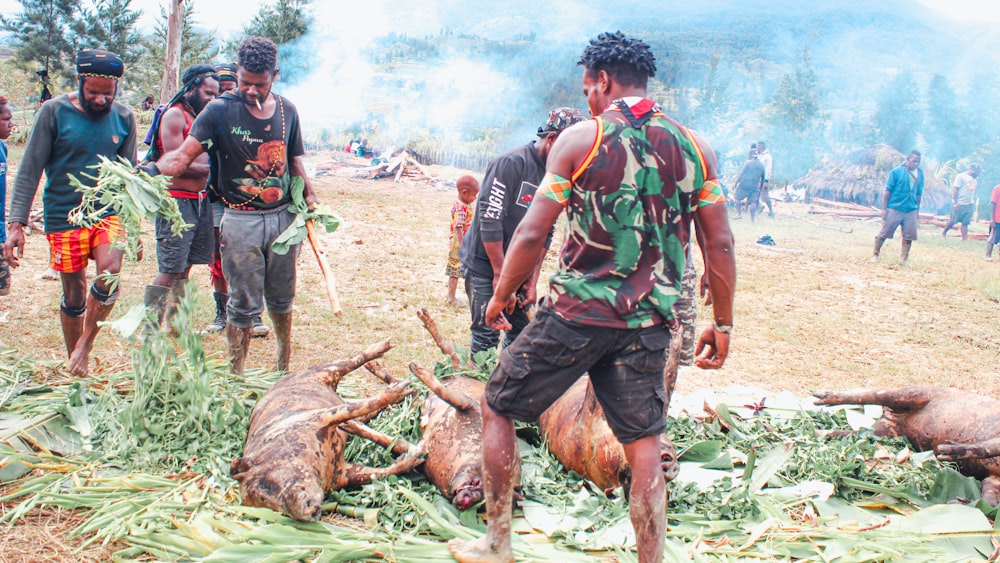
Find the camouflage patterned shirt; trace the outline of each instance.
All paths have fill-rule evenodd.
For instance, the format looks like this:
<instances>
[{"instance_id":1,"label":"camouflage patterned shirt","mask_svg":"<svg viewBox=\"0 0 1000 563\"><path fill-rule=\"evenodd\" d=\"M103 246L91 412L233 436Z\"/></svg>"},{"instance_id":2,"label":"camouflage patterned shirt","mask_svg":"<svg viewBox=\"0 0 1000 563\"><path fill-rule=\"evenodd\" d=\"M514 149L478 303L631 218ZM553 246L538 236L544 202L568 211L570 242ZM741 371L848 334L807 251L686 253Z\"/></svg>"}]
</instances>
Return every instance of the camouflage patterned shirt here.
<instances>
[{"instance_id":1,"label":"camouflage patterned shirt","mask_svg":"<svg viewBox=\"0 0 1000 563\"><path fill-rule=\"evenodd\" d=\"M679 296L693 209L725 201L717 179L710 173L701 150L687 129L664 115L656 104L645 98L629 98L613 102L602 115L595 118L599 131L588 157L573 174L572 182L544 183L535 197L549 197L567 208L567 231L556 274L551 279L549 297L556 313L569 321L586 325L616 328L641 328L658 325L673 317L672 306Z\"/></svg>"}]
</instances>

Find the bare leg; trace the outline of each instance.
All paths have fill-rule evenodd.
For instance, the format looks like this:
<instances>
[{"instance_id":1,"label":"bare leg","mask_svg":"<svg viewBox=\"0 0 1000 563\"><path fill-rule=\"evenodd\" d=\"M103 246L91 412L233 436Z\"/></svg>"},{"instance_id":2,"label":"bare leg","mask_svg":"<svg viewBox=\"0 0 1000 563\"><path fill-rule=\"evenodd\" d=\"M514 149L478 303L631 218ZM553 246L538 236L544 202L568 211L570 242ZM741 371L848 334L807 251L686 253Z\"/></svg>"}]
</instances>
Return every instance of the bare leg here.
<instances>
[{"instance_id":1,"label":"bare leg","mask_svg":"<svg viewBox=\"0 0 1000 563\"><path fill-rule=\"evenodd\" d=\"M967 240L968 234L968 225L965 223L960 223L960 228L961 236L963 241Z\"/></svg>"},{"instance_id":2,"label":"bare leg","mask_svg":"<svg viewBox=\"0 0 1000 563\"><path fill-rule=\"evenodd\" d=\"M87 302L87 311L84 319L83 330L69 359L68 368L71 374L84 377L88 372L89 356L100 328L98 323L107 319L114 306L113 302L109 304L100 303L93 295L88 295Z\"/></svg>"},{"instance_id":3,"label":"bare leg","mask_svg":"<svg viewBox=\"0 0 1000 563\"><path fill-rule=\"evenodd\" d=\"M88 371L89 355L100 329L99 322L106 320L114 306L115 295L107 295L99 301L92 292L86 298L87 310L84 318L83 329L68 362L68 370L75 375L86 375ZM116 276L119 274L123 255L121 251L112 249L111 244L103 244L93 248L93 256L98 274L108 274ZM108 294L108 283L99 278L94 281L93 287L99 291ZM85 283L86 277L85 269L77 273L82 275Z\"/></svg>"},{"instance_id":4,"label":"bare leg","mask_svg":"<svg viewBox=\"0 0 1000 563\"><path fill-rule=\"evenodd\" d=\"M59 275L63 288L62 305L69 309L85 310L87 296L86 287L86 272L82 270L77 272L68 273L64 272ZM82 333L85 319L84 314L76 315L68 315L61 307L60 316L65 345L67 352L67 357L71 356Z\"/></svg>"},{"instance_id":5,"label":"bare leg","mask_svg":"<svg viewBox=\"0 0 1000 563\"><path fill-rule=\"evenodd\" d=\"M449 550L459 563L514 563L514 558L511 543L511 525L514 482L514 464L520 463L512 420L496 413L488 406L484 397L482 401L483 423L483 478L487 512L488 528L485 536L476 540L452 540L448 542Z\"/></svg>"},{"instance_id":6,"label":"bare leg","mask_svg":"<svg viewBox=\"0 0 1000 563\"><path fill-rule=\"evenodd\" d=\"M242 375L244 371L245 362L248 352L251 335L252 331L252 327L238 328L229 323L227 326L227 334L232 366L232 373L238 375Z\"/></svg>"},{"instance_id":7,"label":"bare leg","mask_svg":"<svg viewBox=\"0 0 1000 563\"><path fill-rule=\"evenodd\" d=\"M287 371L290 362L291 346L292 312L278 314L268 312L273 324L277 346L276 371Z\"/></svg>"},{"instance_id":8,"label":"bare leg","mask_svg":"<svg viewBox=\"0 0 1000 563\"><path fill-rule=\"evenodd\" d=\"M884 238L876 237L875 239L873 252L872 257L877 259L880 253L880 251L886 239Z\"/></svg>"},{"instance_id":9,"label":"bare leg","mask_svg":"<svg viewBox=\"0 0 1000 563\"><path fill-rule=\"evenodd\" d=\"M906 240L904 239L901 244L901 254L900 261L903 266L908 265L908 259L910 251L912 245L912 241Z\"/></svg>"},{"instance_id":10,"label":"bare leg","mask_svg":"<svg viewBox=\"0 0 1000 563\"><path fill-rule=\"evenodd\" d=\"M629 499L631 521L635 530L639 559L640 563L659 563L663 561L666 524L666 513L667 497L665 479L661 463L659 437L654 435L643 438L623 446L632 471L632 484Z\"/></svg>"}]
</instances>

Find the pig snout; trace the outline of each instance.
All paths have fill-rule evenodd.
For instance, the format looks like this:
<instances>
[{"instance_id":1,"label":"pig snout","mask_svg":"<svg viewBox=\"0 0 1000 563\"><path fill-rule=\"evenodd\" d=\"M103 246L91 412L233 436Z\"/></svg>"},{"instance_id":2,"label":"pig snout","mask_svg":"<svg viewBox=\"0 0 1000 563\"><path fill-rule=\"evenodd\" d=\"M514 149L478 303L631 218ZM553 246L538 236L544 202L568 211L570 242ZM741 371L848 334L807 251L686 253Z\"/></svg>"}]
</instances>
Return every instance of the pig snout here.
<instances>
[{"instance_id":1,"label":"pig snout","mask_svg":"<svg viewBox=\"0 0 1000 563\"><path fill-rule=\"evenodd\" d=\"M478 503L483 499L483 486L481 478L472 478L454 489L454 495L452 499L452 504L461 511L467 510Z\"/></svg>"},{"instance_id":2,"label":"pig snout","mask_svg":"<svg viewBox=\"0 0 1000 563\"><path fill-rule=\"evenodd\" d=\"M284 513L297 520L307 522L318 520L322 512L322 503L324 496L323 490L315 483L292 483L284 492Z\"/></svg>"}]
</instances>

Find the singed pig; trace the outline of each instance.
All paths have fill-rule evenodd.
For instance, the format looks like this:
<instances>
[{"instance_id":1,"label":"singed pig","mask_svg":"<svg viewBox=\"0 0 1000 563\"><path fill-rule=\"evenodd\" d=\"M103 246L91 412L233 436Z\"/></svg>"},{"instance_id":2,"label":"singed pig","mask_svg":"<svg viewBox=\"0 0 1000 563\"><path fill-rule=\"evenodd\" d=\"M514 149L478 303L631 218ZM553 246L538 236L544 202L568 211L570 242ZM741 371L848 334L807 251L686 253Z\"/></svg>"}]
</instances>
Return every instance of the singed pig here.
<instances>
[{"instance_id":1,"label":"singed pig","mask_svg":"<svg viewBox=\"0 0 1000 563\"><path fill-rule=\"evenodd\" d=\"M617 486L623 486L624 497L628 497L631 484L631 470L625 455L624 449L606 422L603 410L587 375L577 381L539 417L539 428L549 450L564 467L577 473L609 493ZM664 432L659 436L661 467L668 483L677 476L680 470L674 444ZM667 405L676 381L679 348L682 341L677 333L672 339L664 375Z\"/></svg>"},{"instance_id":2,"label":"singed pig","mask_svg":"<svg viewBox=\"0 0 1000 563\"><path fill-rule=\"evenodd\" d=\"M480 402L486 385L479 380L461 375L450 378L443 384L435 378L433 373L412 362L409 369L431 390L422 406L421 427L425 460L422 470L452 504L460 510L465 510L477 504L483 497L482 462L482 436L483 428ZM519 464L515 476L515 482L520 483Z\"/></svg>"},{"instance_id":3,"label":"singed pig","mask_svg":"<svg viewBox=\"0 0 1000 563\"><path fill-rule=\"evenodd\" d=\"M358 356L289 374L277 381L261 398L253 410L243 455L231 462L231 474L240 484L241 501L246 505L267 507L300 521L316 520L321 515L321 507L327 491L370 483L376 477L399 474L411 470L421 463L419 447L414 446L387 468L373 468L347 462L342 458L347 435L339 425L371 414L400 401L412 392L406 382L393 383L377 396L347 403L336 392L337 384L347 373L382 355L392 347L387 340L370 347Z\"/></svg>"},{"instance_id":4,"label":"singed pig","mask_svg":"<svg viewBox=\"0 0 1000 563\"><path fill-rule=\"evenodd\" d=\"M1000 500L1000 402L996 399L957 389L928 386L909 386L901 388L877 390L819 391L815 393L818 405L862 404L882 405L884 409L882 417L875 422L873 430L876 435L890 437L905 436L916 449L922 451L932 450L940 461L955 461L961 473L982 480L983 499L994 507Z\"/></svg>"}]
</instances>

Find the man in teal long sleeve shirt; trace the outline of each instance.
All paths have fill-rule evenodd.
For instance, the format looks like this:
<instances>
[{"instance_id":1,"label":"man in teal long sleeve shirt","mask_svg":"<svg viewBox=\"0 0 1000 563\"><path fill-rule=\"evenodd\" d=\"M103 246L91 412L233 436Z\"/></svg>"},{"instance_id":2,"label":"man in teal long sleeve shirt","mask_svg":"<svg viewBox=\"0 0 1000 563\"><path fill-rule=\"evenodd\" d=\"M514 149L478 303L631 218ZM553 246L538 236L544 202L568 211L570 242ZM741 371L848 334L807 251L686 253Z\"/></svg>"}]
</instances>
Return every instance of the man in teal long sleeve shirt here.
<instances>
[{"instance_id":1,"label":"man in teal long sleeve shirt","mask_svg":"<svg viewBox=\"0 0 1000 563\"><path fill-rule=\"evenodd\" d=\"M43 170L47 179L43 195L45 230L51 253L50 266L60 273L63 292L60 307L60 318L69 360L67 367L75 375L87 374L90 353L101 322L110 314L119 292L99 275L87 291L86 269L90 259L95 260L97 272L117 275L121 268L122 252L112 247L112 242L123 236L117 216L109 215L96 225L81 228L68 222L68 212L79 204L82 196L69 184L69 173L86 182L82 174L94 172L86 167L98 164L100 155L115 161L120 157L134 163L136 151L136 122L130 109L115 101L119 80L124 70L120 56L107 51L86 48L77 54L78 91L60 96L45 103L39 111L14 184L11 201L8 239L4 246L4 256L11 267L17 268L24 251L25 239L23 231Z\"/></svg>"},{"instance_id":2,"label":"man in teal long sleeve shirt","mask_svg":"<svg viewBox=\"0 0 1000 563\"><path fill-rule=\"evenodd\" d=\"M897 228L901 228L902 241L901 248L900 264L908 267L908 258L912 243L917 237L918 214L924 187L924 173L919 167L921 160L921 153L913 149L908 155L905 162L891 171L887 183L883 198L882 211L883 225L875 240L871 262L877 262L881 248L886 239L892 239Z\"/></svg>"}]
</instances>

